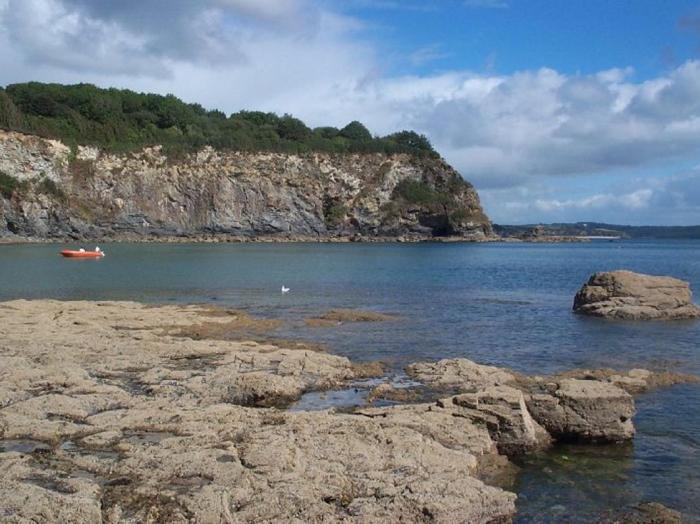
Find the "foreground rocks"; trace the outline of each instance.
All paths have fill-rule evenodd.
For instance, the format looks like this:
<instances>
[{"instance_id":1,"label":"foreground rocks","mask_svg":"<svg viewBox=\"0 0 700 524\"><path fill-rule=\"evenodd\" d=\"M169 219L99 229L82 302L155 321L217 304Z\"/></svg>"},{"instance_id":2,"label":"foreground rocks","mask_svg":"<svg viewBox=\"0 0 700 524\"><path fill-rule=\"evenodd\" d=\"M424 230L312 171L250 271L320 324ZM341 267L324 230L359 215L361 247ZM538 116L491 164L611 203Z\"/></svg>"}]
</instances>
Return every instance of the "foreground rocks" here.
<instances>
[{"instance_id":1,"label":"foreground rocks","mask_svg":"<svg viewBox=\"0 0 700 524\"><path fill-rule=\"evenodd\" d=\"M668 320L700 318L700 308L692 303L692 295L688 283L674 278L646 275L620 270L621 271L595 273L576 295L573 308L576 313L615 319L634 320Z\"/></svg>"},{"instance_id":2,"label":"foreground rocks","mask_svg":"<svg viewBox=\"0 0 700 524\"><path fill-rule=\"evenodd\" d=\"M308 391L348 387L354 380L382 372L378 364L356 365L342 357L275 344L245 341L246 333L274 329L275 322L253 318L243 312L215 310L201 306L149 306L126 302L62 302L45 300L0 303L0 504L0 521L5 522L147 523L224 522L509 522L515 513L515 495L503 489L515 468L506 457L539 450L558 440L616 441L632 438L633 399L618 383L639 391L664 383L659 375L639 369L626 374L607 370L582 370L551 377L526 377L507 370L459 359L413 364L408 370L440 399L409 405L356 409L353 413L282 411L268 406L286 405ZM375 399L415 400L426 397L404 387L402 393L384 383L369 395Z\"/></svg>"},{"instance_id":3,"label":"foreground rocks","mask_svg":"<svg viewBox=\"0 0 700 524\"><path fill-rule=\"evenodd\" d=\"M474 421L488 420L483 417L496 417L497 423L492 420L487 425L495 441L501 443L501 451L507 454L516 454L546 446L553 441L616 442L630 440L634 435L633 417L635 410L632 394L641 393L658 386L698 381L698 377L665 371L659 372L637 369L625 373L612 370L575 370L552 376L529 377L498 367L477 364L467 359L444 359L437 362L411 364L406 370L411 377L437 390L456 395L451 402L469 407L468 416ZM503 432L502 427L509 428L504 432L511 437L504 441L499 437Z\"/></svg>"},{"instance_id":4,"label":"foreground rocks","mask_svg":"<svg viewBox=\"0 0 700 524\"><path fill-rule=\"evenodd\" d=\"M506 522L515 514L515 495L481 481L484 470L508 466L489 430L458 414L462 407L429 403L346 414L327 412L292 412L246 406L274 404L298 397L303 391L341 386L367 372L342 357L251 342L228 340L211 323L250 328L254 320L234 312L222 316L200 306L147 307L136 303L29 301L0 303L0 469L0 519L4 522L69 522L74 523L303 521Z\"/></svg>"}]
</instances>

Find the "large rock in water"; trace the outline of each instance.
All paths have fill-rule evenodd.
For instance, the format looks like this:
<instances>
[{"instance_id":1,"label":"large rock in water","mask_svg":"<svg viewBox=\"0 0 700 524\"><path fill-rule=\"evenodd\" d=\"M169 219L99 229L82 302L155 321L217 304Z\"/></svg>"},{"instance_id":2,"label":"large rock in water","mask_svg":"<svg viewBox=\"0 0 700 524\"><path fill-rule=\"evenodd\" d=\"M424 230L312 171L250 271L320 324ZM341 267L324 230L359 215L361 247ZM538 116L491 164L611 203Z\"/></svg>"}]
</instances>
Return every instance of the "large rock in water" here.
<instances>
[{"instance_id":1,"label":"large rock in water","mask_svg":"<svg viewBox=\"0 0 700 524\"><path fill-rule=\"evenodd\" d=\"M611 384L595 380L563 379L556 387L552 394L533 394L527 405L531 414L551 435L560 440L576 440L596 442L618 442L631 439L635 432L631 417L635 414L634 400L630 394Z\"/></svg>"},{"instance_id":2,"label":"large rock in water","mask_svg":"<svg viewBox=\"0 0 700 524\"><path fill-rule=\"evenodd\" d=\"M594 274L575 296L573 308L575 312L600 317L631 320L667 320L700 318L700 308L692 303L692 294L688 283L671 277L653 276L635 273L630 271L620 270L611 272L602 272Z\"/></svg>"}]
</instances>

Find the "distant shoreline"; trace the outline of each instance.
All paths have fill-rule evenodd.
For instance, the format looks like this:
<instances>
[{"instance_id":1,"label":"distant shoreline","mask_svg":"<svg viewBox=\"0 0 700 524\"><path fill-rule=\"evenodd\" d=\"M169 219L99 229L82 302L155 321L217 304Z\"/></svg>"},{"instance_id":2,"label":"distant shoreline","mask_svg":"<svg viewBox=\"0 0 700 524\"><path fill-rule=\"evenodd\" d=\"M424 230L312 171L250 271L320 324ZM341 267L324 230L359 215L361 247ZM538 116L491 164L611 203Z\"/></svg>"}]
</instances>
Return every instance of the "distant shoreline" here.
<instances>
[{"instance_id":1,"label":"distant shoreline","mask_svg":"<svg viewBox=\"0 0 700 524\"><path fill-rule=\"evenodd\" d=\"M615 236L624 239L700 239L700 225L680 226L637 226L592 222L579 222L575 223L559 223L511 225L493 224L494 231L502 237L520 237L529 235L550 236L583 236L604 237Z\"/></svg>"}]
</instances>

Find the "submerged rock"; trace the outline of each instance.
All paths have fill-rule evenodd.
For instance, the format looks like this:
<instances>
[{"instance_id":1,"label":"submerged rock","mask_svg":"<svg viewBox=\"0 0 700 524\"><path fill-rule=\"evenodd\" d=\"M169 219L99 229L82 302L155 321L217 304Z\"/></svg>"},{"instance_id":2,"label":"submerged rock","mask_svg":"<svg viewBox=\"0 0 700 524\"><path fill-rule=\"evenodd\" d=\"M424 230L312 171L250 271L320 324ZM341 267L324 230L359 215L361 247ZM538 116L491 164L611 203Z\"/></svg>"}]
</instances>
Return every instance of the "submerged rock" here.
<instances>
[{"instance_id":1,"label":"submerged rock","mask_svg":"<svg viewBox=\"0 0 700 524\"><path fill-rule=\"evenodd\" d=\"M621 511L613 515L603 517L598 524L681 524L683 521L681 513L656 502L642 503L631 509Z\"/></svg>"},{"instance_id":2,"label":"submerged rock","mask_svg":"<svg viewBox=\"0 0 700 524\"><path fill-rule=\"evenodd\" d=\"M692 303L692 294L688 283L671 277L652 276L621 270L594 274L575 296L573 310L578 313L606 318L630 320L668 320L700 318L700 308Z\"/></svg>"},{"instance_id":3,"label":"submerged rock","mask_svg":"<svg viewBox=\"0 0 700 524\"><path fill-rule=\"evenodd\" d=\"M306 324L312 327L332 327L347 322L379 322L395 320L398 318L394 316L378 312L353 309L344 309L340 308L330 310L319 316L306 319Z\"/></svg>"}]
</instances>

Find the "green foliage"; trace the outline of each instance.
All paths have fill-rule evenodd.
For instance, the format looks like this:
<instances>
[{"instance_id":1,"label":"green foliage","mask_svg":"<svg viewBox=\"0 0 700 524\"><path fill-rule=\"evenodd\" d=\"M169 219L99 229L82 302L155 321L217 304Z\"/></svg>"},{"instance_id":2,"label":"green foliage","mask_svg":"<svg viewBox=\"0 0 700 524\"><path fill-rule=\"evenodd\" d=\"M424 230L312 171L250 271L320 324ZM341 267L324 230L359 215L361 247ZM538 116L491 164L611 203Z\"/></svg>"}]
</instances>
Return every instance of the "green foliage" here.
<instances>
[{"instance_id":1,"label":"green foliage","mask_svg":"<svg viewBox=\"0 0 700 524\"><path fill-rule=\"evenodd\" d=\"M104 89L88 84L66 85L32 82L10 85L0 91L0 128L8 129L58 139L75 148L76 144L93 145L115 152L126 152L157 144L163 145L166 151L190 152L208 144L219 149L300 153L311 151L375 153L406 153L418 156L437 156L426 138L411 131L404 131L382 138L374 138L363 124L353 121L340 130L332 127L322 127L311 130L300 120L290 115L279 116L273 113L256 111L241 111L228 117L219 110L207 110L198 104L187 104L172 95L141 94L128 90Z\"/></svg>"},{"instance_id":2,"label":"green foliage","mask_svg":"<svg viewBox=\"0 0 700 524\"><path fill-rule=\"evenodd\" d=\"M309 138L311 134L311 130L300 120L289 115L285 114L281 119L280 117L277 127L277 132L280 138L288 140L302 142Z\"/></svg>"},{"instance_id":3,"label":"green foliage","mask_svg":"<svg viewBox=\"0 0 700 524\"><path fill-rule=\"evenodd\" d=\"M323 203L323 213L326 224L333 227L341 224L344 220L347 214L347 208L335 199L329 197L325 197Z\"/></svg>"},{"instance_id":4,"label":"green foliage","mask_svg":"<svg viewBox=\"0 0 700 524\"><path fill-rule=\"evenodd\" d=\"M314 136L323 139L328 139L330 140L338 136L339 132L338 128L332 127L318 127L313 130Z\"/></svg>"},{"instance_id":5,"label":"green foliage","mask_svg":"<svg viewBox=\"0 0 700 524\"><path fill-rule=\"evenodd\" d=\"M19 111L12 100L5 91L4 89L0 89L0 127L9 128L15 128L21 124L21 116Z\"/></svg>"},{"instance_id":6,"label":"green foliage","mask_svg":"<svg viewBox=\"0 0 700 524\"><path fill-rule=\"evenodd\" d=\"M454 223L458 224L468 220L473 217L473 214L469 212L469 210L463 208L459 208L455 210L450 214L450 220Z\"/></svg>"},{"instance_id":7,"label":"green foliage","mask_svg":"<svg viewBox=\"0 0 700 524\"><path fill-rule=\"evenodd\" d=\"M52 196L60 200L64 200L66 196L62 189L50 178L44 177L39 183L37 187L38 191L41 193Z\"/></svg>"},{"instance_id":8,"label":"green foliage","mask_svg":"<svg viewBox=\"0 0 700 524\"><path fill-rule=\"evenodd\" d=\"M433 148L429 140L423 135L418 134L413 131L402 131L388 136L387 139L394 142L396 144L409 150L422 150L428 152L434 152Z\"/></svg>"},{"instance_id":9,"label":"green foliage","mask_svg":"<svg viewBox=\"0 0 700 524\"><path fill-rule=\"evenodd\" d=\"M21 182L14 177L6 174L0 171L0 193L3 197L7 198L11 198L16 191L23 191L26 187L26 182Z\"/></svg>"},{"instance_id":10,"label":"green foliage","mask_svg":"<svg viewBox=\"0 0 700 524\"><path fill-rule=\"evenodd\" d=\"M429 206L442 203L446 200L447 196L437 191L432 187L424 182L416 180L405 179L398 183L394 191L394 197L400 199L409 204Z\"/></svg>"},{"instance_id":11,"label":"green foliage","mask_svg":"<svg viewBox=\"0 0 700 524\"><path fill-rule=\"evenodd\" d=\"M372 136L368 129L361 123L357 121L352 121L346 126L340 130L339 135L346 138L354 141L365 142L369 142L372 140Z\"/></svg>"}]
</instances>

